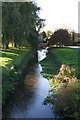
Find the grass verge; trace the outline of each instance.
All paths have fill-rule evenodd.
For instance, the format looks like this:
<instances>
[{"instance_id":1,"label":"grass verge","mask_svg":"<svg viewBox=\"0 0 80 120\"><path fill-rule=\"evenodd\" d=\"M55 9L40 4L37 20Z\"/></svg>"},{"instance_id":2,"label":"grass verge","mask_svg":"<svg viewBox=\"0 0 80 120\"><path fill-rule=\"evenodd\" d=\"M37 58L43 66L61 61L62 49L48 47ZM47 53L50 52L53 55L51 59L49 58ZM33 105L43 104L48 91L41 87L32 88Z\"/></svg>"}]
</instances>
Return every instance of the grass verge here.
<instances>
[{"instance_id":1,"label":"grass verge","mask_svg":"<svg viewBox=\"0 0 80 120\"><path fill-rule=\"evenodd\" d=\"M79 59L80 51L76 50L78 49L66 48L50 48L46 58L40 62L43 68L42 74L49 79L50 78L54 77L52 76L58 73L61 65L64 64L71 66L69 67L74 67L76 70L76 75L77 77L80 73L79 72Z\"/></svg>"}]
</instances>

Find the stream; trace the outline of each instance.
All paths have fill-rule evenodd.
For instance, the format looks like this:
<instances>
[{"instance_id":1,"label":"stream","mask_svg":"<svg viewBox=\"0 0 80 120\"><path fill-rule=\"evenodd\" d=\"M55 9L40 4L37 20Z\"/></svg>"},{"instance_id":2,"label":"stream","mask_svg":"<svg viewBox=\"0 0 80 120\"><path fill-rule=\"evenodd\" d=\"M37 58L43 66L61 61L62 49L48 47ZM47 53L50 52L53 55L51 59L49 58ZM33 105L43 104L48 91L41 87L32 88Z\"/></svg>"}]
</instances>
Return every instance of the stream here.
<instances>
[{"instance_id":1,"label":"stream","mask_svg":"<svg viewBox=\"0 0 80 120\"><path fill-rule=\"evenodd\" d=\"M23 80L24 82L18 86L16 91L10 99L8 104L7 104L5 108L5 112L3 114L3 119L5 115L6 120L7 120L10 118L12 118L12 119L10 119L10 120L14 120L13 119L14 118L55 118L55 114L54 113L51 109L51 105L43 105L43 101L47 96L49 94L48 91L50 89L50 85L48 80L41 75L40 73L42 70L42 68L40 64L36 64L34 68L27 74ZM39 61L45 58L46 56L47 50L45 49L41 50L39 50L38 53L38 59Z\"/></svg>"}]
</instances>

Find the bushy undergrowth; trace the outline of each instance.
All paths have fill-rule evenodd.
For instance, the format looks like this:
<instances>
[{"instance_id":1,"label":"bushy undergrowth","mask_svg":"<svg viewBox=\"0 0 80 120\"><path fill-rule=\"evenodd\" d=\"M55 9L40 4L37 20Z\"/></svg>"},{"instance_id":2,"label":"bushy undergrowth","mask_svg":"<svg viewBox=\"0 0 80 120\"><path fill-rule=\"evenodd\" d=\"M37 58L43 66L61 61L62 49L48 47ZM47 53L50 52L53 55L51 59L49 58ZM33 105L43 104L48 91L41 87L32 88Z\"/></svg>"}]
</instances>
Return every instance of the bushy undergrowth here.
<instances>
[{"instance_id":1,"label":"bushy undergrowth","mask_svg":"<svg viewBox=\"0 0 80 120\"><path fill-rule=\"evenodd\" d=\"M12 60L13 61L8 61L8 63L6 64L2 62L3 63L2 66L3 64L2 69L2 101L4 105L5 103L5 101L8 96L12 93L13 93L18 82L18 80L20 80L25 74L25 73L29 71L31 65L32 65L36 62L35 59L35 52L31 50L26 51L28 50L22 52L22 53L17 50L17 54L18 53L19 53L17 57L13 56L15 55L11 53L14 52L12 51L16 52L15 50L11 50L11 51L5 52L5 56L2 58L8 57L6 58L10 58L11 56Z\"/></svg>"},{"instance_id":2,"label":"bushy undergrowth","mask_svg":"<svg viewBox=\"0 0 80 120\"><path fill-rule=\"evenodd\" d=\"M76 83L78 82L74 83L70 83L69 85L66 86L68 87L62 87L58 92L57 91L55 95L56 99L55 101L54 99L55 108L59 114L60 113L62 116L69 117L80 118L80 103L79 105L80 101L80 83Z\"/></svg>"},{"instance_id":3,"label":"bushy undergrowth","mask_svg":"<svg viewBox=\"0 0 80 120\"><path fill-rule=\"evenodd\" d=\"M44 104L48 104L49 103L54 105L55 106L55 110L56 110L58 114L64 117L73 117L79 119L80 117L80 103L79 105L80 101L80 83L78 79L76 78L75 73L75 69L72 67L67 66L69 65L65 65L63 64L60 69L59 73L56 76L55 74L51 80L51 86L52 86L50 90L51 93L50 96L49 96L45 99Z\"/></svg>"}]
</instances>

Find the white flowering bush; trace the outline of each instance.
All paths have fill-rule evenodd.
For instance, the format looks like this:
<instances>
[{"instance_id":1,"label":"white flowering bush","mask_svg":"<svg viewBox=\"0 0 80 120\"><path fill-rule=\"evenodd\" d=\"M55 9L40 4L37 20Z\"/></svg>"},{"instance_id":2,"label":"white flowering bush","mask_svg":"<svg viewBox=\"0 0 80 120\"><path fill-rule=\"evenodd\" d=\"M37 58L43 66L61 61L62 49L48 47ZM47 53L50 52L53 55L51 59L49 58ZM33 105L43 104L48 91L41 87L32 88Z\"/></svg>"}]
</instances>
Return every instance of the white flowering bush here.
<instances>
[{"instance_id":1,"label":"white flowering bush","mask_svg":"<svg viewBox=\"0 0 80 120\"><path fill-rule=\"evenodd\" d=\"M80 83L76 77L75 74L75 69L72 67L70 67L67 65L62 64L62 65L58 74L54 76L51 80L51 88L49 92L50 92L50 95L46 97L45 102L44 100L44 104L52 104L53 106L53 107L59 115L59 116L66 117L72 117L76 119L79 119L80 117L80 103L79 105L80 101Z\"/></svg>"},{"instance_id":2,"label":"white flowering bush","mask_svg":"<svg viewBox=\"0 0 80 120\"><path fill-rule=\"evenodd\" d=\"M53 80L54 82L58 84L61 83L73 83L77 81L77 79L75 75L75 69L72 67L70 67L67 65L62 64L62 65L58 74L56 75L54 75Z\"/></svg>"}]
</instances>

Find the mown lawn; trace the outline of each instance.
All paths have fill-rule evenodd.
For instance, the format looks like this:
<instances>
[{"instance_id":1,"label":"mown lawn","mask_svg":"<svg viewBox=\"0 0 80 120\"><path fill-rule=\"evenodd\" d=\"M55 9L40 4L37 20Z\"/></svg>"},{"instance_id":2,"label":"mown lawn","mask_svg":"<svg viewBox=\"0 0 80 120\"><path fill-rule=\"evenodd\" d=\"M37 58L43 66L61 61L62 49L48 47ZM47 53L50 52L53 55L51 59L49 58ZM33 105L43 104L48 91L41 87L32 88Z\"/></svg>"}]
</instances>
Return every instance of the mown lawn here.
<instances>
[{"instance_id":1,"label":"mown lawn","mask_svg":"<svg viewBox=\"0 0 80 120\"><path fill-rule=\"evenodd\" d=\"M54 54L56 54L56 56L58 59L59 60L63 63L61 64L66 64L70 66L75 68L76 69L76 73L78 73L79 64L79 60L80 50L76 49L68 48L64 48L62 49L56 49L54 50Z\"/></svg>"},{"instance_id":2,"label":"mown lawn","mask_svg":"<svg viewBox=\"0 0 80 120\"><path fill-rule=\"evenodd\" d=\"M42 74L46 77L50 78L54 76L53 75L58 73L59 69L60 68L62 64L66 64L70 66L75 68L76 70L76 74L78 77L79 71L79 60L80 50L75 49L71 48L50 48L49 51L49 53L48 53L46 58L42 61L40 62L43 68Z\"/></svg>"}]
</instances>

